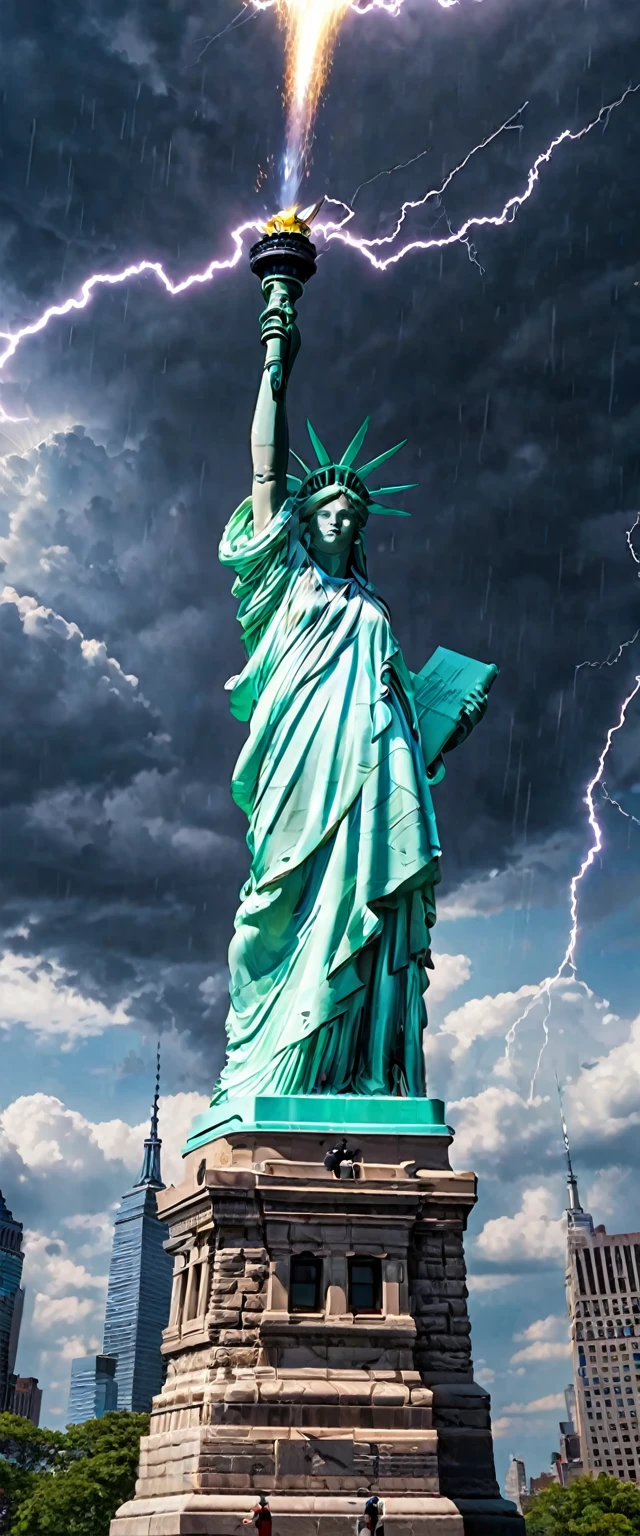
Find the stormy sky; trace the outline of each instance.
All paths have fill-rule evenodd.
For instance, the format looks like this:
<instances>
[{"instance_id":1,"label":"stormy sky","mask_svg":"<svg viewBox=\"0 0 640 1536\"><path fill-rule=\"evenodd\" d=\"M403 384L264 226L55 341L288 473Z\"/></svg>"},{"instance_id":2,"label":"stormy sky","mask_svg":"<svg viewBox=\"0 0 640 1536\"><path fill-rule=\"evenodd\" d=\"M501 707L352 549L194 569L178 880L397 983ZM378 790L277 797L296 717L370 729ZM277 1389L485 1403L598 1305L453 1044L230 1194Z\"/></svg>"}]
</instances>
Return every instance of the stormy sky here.
<instances>
[{"instance_id":1,"label":"stormy sky","mask_svg":"<svg viewBox=\"0 0 640 1536\"><path fill-rule=\"evenodd\" d=\"M318 272L299 305L303 344L291 397L292 444L305 456L305 415L337 455L370 411L372 454L407 436L398 479L416 480L411 522L370 520L369 568L388 601L408 664L417 670L438 643L497 663L501 671L482 730L450 762L437 802L444 857L428 1052L430 1088L449 1100L457 1166L476 1166L482 1181L468 1246L476 1361L493 1394L500 1470L515 1450L534 1473L549 1462L569 1370L562 1282L564 1188L554 1070L563 1078L578 1167L595 1216L618 1230L638 1229L635 1135L640 1077L637 1013L640 702L634 701L606 762L602 850L580 889L577 979L554 991L549 1042L531 1094L545 1009L535 1005L505 1057L504 1035L563 957L569 931L568 886L590 844L583 794L638 667L637 625L640 535L626 539L640 508L637 393L640 275L637 195L638 91L587 137L560 145L518 217L444 250L412 254L380 274L353 251L320 241ZM227 947L247 859L243 823L227 787L244 730L229 717L223 681L242 664L233 600L215 552L227 515L249 489L248 427L261 364L258 285L244 262L174 299L150 276L98 291L85 311L56 320L19 348L2 373L0 435L0 872L2 1087L0 1187L29 1232L25 1273L29 1299L18 1367L42 1375L48 1422L64 1423L70 1357L99 1343L113 1204L138 1168L155 1037L163 1038L167 1174L177 1176L180 1138L222 1063ZM78 290L87 276L153 257L176 279L232 254L231 229L277 208L283 138L282 37L273 15L202 0L30 0L4 10L0 202L1 330L11 332ZM443 234L524 190L531 164L566 127L576 133L626 90L640 26L626 0L465 0L445 11L432 0L405 0L399 15L347 16L321 110L305 194L355 199L354 231L383 236L405 198L419 198L522 106L521 116L406 224L410 237Z\"/></svg>"}]
</instances>

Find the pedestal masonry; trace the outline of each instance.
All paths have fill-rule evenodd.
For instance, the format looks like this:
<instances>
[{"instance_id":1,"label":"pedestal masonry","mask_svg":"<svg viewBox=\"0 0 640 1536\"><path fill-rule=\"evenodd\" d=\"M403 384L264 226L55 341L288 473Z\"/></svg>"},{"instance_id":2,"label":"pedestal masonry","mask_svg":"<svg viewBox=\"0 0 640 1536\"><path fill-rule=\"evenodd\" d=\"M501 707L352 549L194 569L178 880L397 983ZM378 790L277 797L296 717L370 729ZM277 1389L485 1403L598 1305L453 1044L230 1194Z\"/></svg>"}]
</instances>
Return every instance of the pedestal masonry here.
<instances>
[{"instance_id":1,"label":"pedestal masonry","mask_svg":"<svg viewBox=\"0 0 640 1536\"><path fill-rule=\"evenodd\" d=\"M182 1183L157 1197L175 1264L170 1321L162 1342L168 1371L142 1446L136 1497L115 1516L111 1536L238 1536L257 1494L268 1495L276 1536L354 1536L373 1492L385 1500L385 1536L518 1536L525 1528L515 1506L500 1498L494 1472L488 1394L473 1381L463 1245L467 1217L476 1200L475 1175L451 1171L444 1105L426 1094L422 1037L440 852L431 791L444 774L443 754L465 739L483 715L496 668L440 649L417 676L404 663L385 604L367 576L364 530L370 511L404 515L373 499L411 487L367 488L366 480L397 448L356 469L368 421L336 463L308 425L318 467L288 477L287 384L299 346L295 305L316 265L307 216L291 212L271 221L250 256L267 304L261 318L265 363L252 430L253 494L234 514L223 536L220 558L234 569L247 666L230 684L233 713L252 724L231 788L249 820L250 875L242 890L231 948L227 1059L208 1111L196 1119L186 1147Z\"/></svg>"}]
</instances>

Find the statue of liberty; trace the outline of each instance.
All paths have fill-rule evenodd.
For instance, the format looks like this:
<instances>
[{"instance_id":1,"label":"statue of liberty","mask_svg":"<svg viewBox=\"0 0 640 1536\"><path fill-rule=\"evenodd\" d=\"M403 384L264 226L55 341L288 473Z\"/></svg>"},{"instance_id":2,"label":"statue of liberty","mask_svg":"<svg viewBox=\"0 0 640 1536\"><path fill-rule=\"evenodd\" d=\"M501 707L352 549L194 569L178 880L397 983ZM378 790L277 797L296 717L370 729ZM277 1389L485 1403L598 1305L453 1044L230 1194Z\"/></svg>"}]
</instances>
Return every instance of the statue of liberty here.
<instances>
[{"instance_id":1,"label":"statue of liberty","mask_svg":"<svg viewBox=\"0 0 640 1536\"><path fill-rule=\"evenodd\" d=\"M441 853L431 793L443 772L441 752L458 744L482 716L495 670L441 649L418 677L406 667L385 601L368 577L364 531L370 514L409 515L376 500L415 489L405 484L370 490L368 482L403 442L361 464L368 419L335 461L308 423L316 466L299 461L302 477L288 475L287 387L300 342L294 303L315 267L308 215L291 214L272 221L251 256L268 304L260 320L266 353L251 433L253 489L230 518L220 545L220 560L236 573L233 589L248 663L228 684L232 713L251 726L232 779L232 795L249 820L250 873L242 890L231 946L227 1060L214 1094L214 1104L252 1094L426 1095L423 1036L427 1020L424 1002Z\"/></svg>"}]
</instances>

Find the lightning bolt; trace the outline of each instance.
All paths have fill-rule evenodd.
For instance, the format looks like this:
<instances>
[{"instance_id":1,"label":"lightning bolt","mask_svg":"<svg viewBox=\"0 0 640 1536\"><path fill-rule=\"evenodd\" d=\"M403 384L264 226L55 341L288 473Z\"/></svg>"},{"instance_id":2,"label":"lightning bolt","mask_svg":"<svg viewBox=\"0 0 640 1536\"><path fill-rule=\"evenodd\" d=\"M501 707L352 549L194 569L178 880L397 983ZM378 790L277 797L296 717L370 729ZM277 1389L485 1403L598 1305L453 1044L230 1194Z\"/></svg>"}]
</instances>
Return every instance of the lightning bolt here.
<instances>
[{"instance_id":1,"label":"lightning bolt","mask_svg":"<svg viewBox=\"0 0 640 1536\"><path fill-rule=\"evenodd\" d=\"M627 812L608 792L604 778L605 766L615 737L624 727L630 705L640 693L640 674L637 674L632 688L623 701L616 721L608 728L603 746L599 755L595 772L586 787L583 799L587 809L587 818L592 840L576 873L572 876L569 887L569 934L564 954L555 974L544 979L535 990L526 1007L510 1027L505 1038L505 1060L508 1058L518 1030L541 1000L545 1000L545 1011L542 1019L543 1039L530 1085L528 1107L532 1106L535 1087L541 1064L549 1039L549 1027L553 989L567 980L577 982L589 996L593 995L587 985L577 977L576 950L579 931L578 888L603 848L603 834L596 812L595 792L599 789L604 800L618 810L626 819L640 825L639 819ZM614 666L627 648L633 644L640 633L639 629L634 636L620 645L615 655L602 662L583 663L579 666ZM627 532L627 543L635 563L640 564L633 546L632 535L640 523L639 512L632 526Z\"/></svg>"},{"instance_id":2,"label":"lightning bolt","mask_svg":"<svg viewBox=\"0 0 640 1536\"><path fill-rule=\"evenodd\" d=\"M636 515L635 521L627 532L626 537L629 551L635 563L640 567L640 557L636 554L633 542L633 534L640 524L640 510Z\"/></svg>"},{"instance_id":3,"label":"lightning bolt","mask_svg":"<svg viewBox=\"0 0 640 1536\"><path fill-rule=\"evenodd\" d=\"M540 178L540 172L551 160L556 150L566 142L578 142L603 123L607 124L611 113L640 90L640 82L626 88L619 98L601 108L597 116L578 131L566 129L553 139L548 148L537 156L529 171L524 191L509 198L499 213L475 215L465 220L459 228L444 235L409 241L385 257L376 255L376 250L384 246L395 246L396 240L409 213L426 205L429 200L441 196L451 181L476 153L490 143L506 128L513 124L523 108L521 108L497 130L479 145L475 147L444 181L441 188L428 191L423 197L403 203L394 227L390 234L369 239L352 235L345 227L346 219L336 226L326 225L322 230L327 240L337 240L359 251L377 270L384 271L414 251L440 250L454 244L464 242L472 230L488 227L498 228L514 221L518 212L530 198Z\"/></svg>"},{"instance_id":4,"label":"lightning bolt","mask_svg":"<svg viewBox=\"0 0 640 1536\"><path fill-rule=\"evenodd\" d=\"M610 795L603 779L601 785L601 789L603 797L607 803L611 805L618 810L621 815L630 822L636 825L640 826L640 819L631 813L626 811L616 799Z\"/></svg>"},{"instance_id":5,"label":"lightning bolt","mask_svg":"<svg viewBox=\"0 0 640 1536\"><path fill-rule=\"evenodd\" d=\"M7 423L18 424L29 420L29 416L13 416L6 412L3 406L0 403L0 423Z\"/></svg>"},{"instance_id":6,"label":"lightning bolt","mask_svg":"<svg viewBox=\"0 0 640 1536\"><path fill-rule=\"evenodd\" d=\"M415 250L428 251L458 244L467 244L470 230L484 226L501 227L513 221L518 211L530 198L544 166L563 143L580 141L601 123L607 123L612 112L640 90L640 83L628 86L616 100L603 107L595 118L578 131L566 129L536 158L528 173L525 191L510 197L499 214L473 216L447 235L423 240L413 240L383 258L377 257L374 248L394 244L410 212L442 197L453 181L477 155L505 131L516 126L526 102L493 132L471 149L446 177L440 186L425 193L421 198L404 202L391 234L369 239L355 235L346 227L355 216L353 208L337 199L326 200L345 210L341 221L315 226L315 230L328 241L340 241L363 256L382 272ZM78 292L59 303L48 306L41 315L13 332L0 332L0 342L7 343L0 351L0 374L24 341L44 331L52 320L86 309L98 288L118 285L139 277L153 275L173 298L195 287L209 283L217 274L233 270L240 262L247 233L262 233L263 219L257 218L245 222L229 233L234 251L228 259L212 259L202 271L193 273L176 282L171 279L161 262L146 258L128 265L116 272L94 273L83 282ZM629 535L629 546L635 562L639 564L630 536L640 522L640 512Z\"/></svg>"},{"instance_id":7,"label":"lightning bolt","mask_svg":"<svg viewBox=\"0 0 640 1536\"><path fill-rule=\"evenodd\" d=\"M115 273L96 273L87 278L76 295L71 296L59 304L51 305L36 319L13 333L0 332L0 340L8 344L0 353L0 373L15 354L22 341L43 332L53 318L60 318L87 307L96 289L102 286L114 286L152 272L172 297L182 294L195 285L200 285L210 282L216 272L233 269L239 263L244 247L243 236L250 231L259 232L262 226L259 220L248 221L230 233L235 248L232 256L225 260L213 259L202 272L194 273L176 283L168 276L160 262L147 259L129 265Z\"/></svg>"}]
</instances>

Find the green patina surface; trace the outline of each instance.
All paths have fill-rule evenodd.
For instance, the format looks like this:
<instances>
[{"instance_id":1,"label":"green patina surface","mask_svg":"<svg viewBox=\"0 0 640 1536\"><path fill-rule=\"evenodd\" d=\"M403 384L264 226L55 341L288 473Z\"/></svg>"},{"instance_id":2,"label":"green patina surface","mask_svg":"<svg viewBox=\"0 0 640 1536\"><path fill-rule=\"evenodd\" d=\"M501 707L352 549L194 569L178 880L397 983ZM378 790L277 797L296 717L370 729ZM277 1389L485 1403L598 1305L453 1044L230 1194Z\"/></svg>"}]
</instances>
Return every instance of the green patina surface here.
<instances>
[{"instance_id":1,"label":"green patina surface","mask_svg":"<svg viewBox=\"0 0 640 1536\"><path fill-rule=\"evenodd\" d=\"M247 1097L213 1105L194 1120L184 1152L189 1152L211 1141L235 1131L260 1132L289 1131L351 1136L364 1133L389 1135L450 1136L454 1133L445 1121L445 1106L443 1100L426 1098L379 1097L374 1100L348 1095L272 1096L264 1095Z\"/></svg>"},{"instance_id":2,"label":"green patina surface","mask_svg":"<svg viewBox=\"0 0 640 1536\"><path fill-rule=\"evenodd\" d=\"M246 665L229 683L231 711L250 728L232 780L233 797L248 819L249 875L241 893L229 955L230 987L226 1059L209 1114L197 1120L189 1145L215 1134L234 1111L244 1126L350 1129L368 1126L429 1132L437 1128L426 1097L423 1034L440 849L431 791L444 772L441 753L460 743L482 716L496 668L482 668L474 686L449 679L444 697L449 722L444 735L428 728L444 691L408 671L385 602L368 577L364 536L368 512L384 510L371 499L410 487L368 489L364 480L398 449L388 450L358 468L368 422L336 462L309 428L318 464L301 481L288 476L287 383L299 344L294 305L305 281L271 275L262 285L267 306L261 318L266 361L252 428L254 491L234 512L221 539L220 559L233 573ZM429 761L435 738L438 760Z\"/></svg>"}]
</instances>

